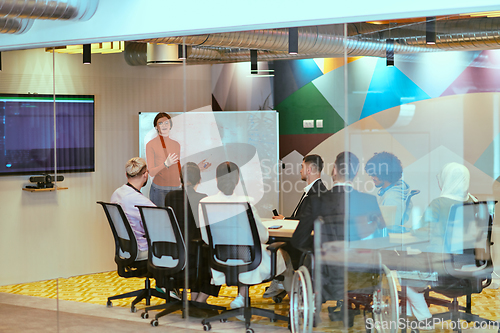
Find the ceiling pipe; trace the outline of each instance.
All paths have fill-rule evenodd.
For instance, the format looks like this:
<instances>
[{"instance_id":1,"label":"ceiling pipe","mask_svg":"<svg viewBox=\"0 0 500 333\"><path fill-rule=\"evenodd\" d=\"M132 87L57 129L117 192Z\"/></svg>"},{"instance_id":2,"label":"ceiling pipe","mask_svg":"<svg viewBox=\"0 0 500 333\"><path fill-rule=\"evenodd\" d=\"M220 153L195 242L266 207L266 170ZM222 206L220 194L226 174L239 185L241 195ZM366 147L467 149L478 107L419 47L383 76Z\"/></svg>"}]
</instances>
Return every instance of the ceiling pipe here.
<instances>
[{"instance_id":1,"label":"ceiling pipe","mask_svg":"<svg viewBox=\"0 0 500 333\"><path fill-rule=\"evenodd\" d=\"M217 53L210 53L215 57L207 56L202 59L195 56L188 57L188 63L209 62L232 62L249 61L250 57L249 49L259 49L258 60L269 60L332 57L342 57L345 46L348 56L366 56L385 57L386 49L385 39L394 39L394 53L399 54L408 54L449 50L471 50L500 48L500 18L474 18L470 19L443 20L436 21L436 45L427 45L425 38L426 32L425 21L401 25L391 24L351 23L347 25L347 37L344 41L343 24L335 25L299 28L299 55L288 55L288 29L261 30L181 37L168 37L142 40L137 42L174 43L182 43L183 37L187 46L191 45L194 54L203 48L204 52L215 49Z\"/></svg>"},{"instance_id":2,"label":"ceiling pipe","mask_svg":"<svg viewBox=\"0 0 500 333\"><path fill-rule=\"evenodd\" d=\"M20 34L29 30L33 24L33 20L37 19L50 20L89 20L95 14L98 4L98 0L60 0L56 1L50 0L4 0L0 2L0 34Z\"/></svg>"},{"instance_id":3,"label":"ceiling pipe","mask_svg":"<svg viewBox=\"0 0 500 333\"><path fill-rule=\"evenodd\" d=\"M205 35L191 36L185 37L187 45L198 46L231 48L248 49L255 49L271 51L288 51L288 29L271 29L269 30L261 30ZM343 25L331 25L329 26L303 27L298 29L299 33L298 39L300 54L343 54L344 43L342 33L343 29ZM182 37L168 37L164 38L146 39L137 42L162 43L172 44L181 43ZM421 52L426 48L405 45L401 45L394 50L399 53L408 53ZM385 51L385 42L370 40L373 44L369 47L374 47L377 45L380 50L371 50L379 56ZM347 51L350 53L359 47L356 42L351 42L347 47L353 47L353 50ZM369 54L369 52L363 51L363 54Z\"/></svg>"},{"instance_id":4,"label":"ceiling pipe","mask_svg":"<svg viewBox=\"0 0 500 333\"><path fill-rule=\"evenodd\" d=\"M0 16L3 17L15 18L36 19L61 20L87 20L91 18L97 9L98 0L4 0L0 2Z\"/></svg>"},{"instance_id":5,"label":"ceiling pipe","mask_svg":"<svg viewBox=\"0 0 500 333\"><path fill-rule=\"evenodd\" d=\"M124 55L125 61L131 66L142 66L147 65L147 44L145 43L126 42L125 46ZM188 59L192 62L200 63L218 61L222 60L222 55L220 54L228 50L221 50L198 47L199 48L192 48L190 53L188 55ZM243 61L249 61L247 60L240 60ZM249 51L248 54L247 59L249 56Z\"/></svg>"},{"instance_id":6,"label":"ceiling pipe","mask_svg":"<svg viewBox=\"0 0 500 333\"><path fill-rule=\"evenodd\" d=\"M500 17L482 18L474 18L450 20L436 20L436 44L427 47L443 50L470 50L500 48ZM414 46L423 46L426 42L426 21L421 22L395 26L386 24L380 25L375 25L379 29L374 31L374 26L366 23L362 24L354 24L350 26L349 33L360 38L372 40L375 39L381 40L392 38L401 45Z\"/></svg>"},{"instance_id":7,"label":"ceiling pipe","mask_svg":"<svg viewBox=\"0 0 500 333\"><path fill-rule=\"evenodd\" d=\"M19 34L23 33L27 31L32 27L33 21L31 20L19 19L21 20L6 17L2 17L1 19L0 17L0 33L3 34Z\"/></svg>"}]
</instances>

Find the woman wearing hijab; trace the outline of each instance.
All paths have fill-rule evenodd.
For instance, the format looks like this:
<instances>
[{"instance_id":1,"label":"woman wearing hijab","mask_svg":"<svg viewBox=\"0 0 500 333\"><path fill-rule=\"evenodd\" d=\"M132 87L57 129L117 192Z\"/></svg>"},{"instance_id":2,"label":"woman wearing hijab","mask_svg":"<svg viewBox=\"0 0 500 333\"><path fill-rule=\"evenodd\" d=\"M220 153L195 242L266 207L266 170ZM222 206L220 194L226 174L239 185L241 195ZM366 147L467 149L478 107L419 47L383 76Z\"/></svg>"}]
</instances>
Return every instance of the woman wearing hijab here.
<instances>
[{"instance_id":1,"label":"woman wearing hijab","mask_svg":"<svg viewBox=\"0 0 500 333\"><path fill-rule=\"evenodd\" d=\"M444 235L450 209L454 204L458 204L466 202L477 202L477 199L468 192L470 179L470 174L468 169L464 166L458 163L453 162L445 165L437 176L438 184L441 190L440 196L431 202L425 211L420 224L422 228L417 230L416 234L421 234L425 232L432 236L432 249L436 249L433 252L441 251L441 246Z\"/></svg>"},{"instance_id":2,"label":"woman wearing hijab","mask_svg":"<svg viewBox=\"0 0 500 333\"><path fill-rule=\"evenodd\" d=\"M426 250L432 258L432 253L441 253L446 227L450 210L453 205L468 202L475 202L478 200L468 192L470 179L470 175L469 171L465 166L458 163L453 162L445 165L437 176L438 184L441 190L440 196L432 201L425 211L421 221L421 227L414 232L417 237L429 238L429 245ZM407 314L415 316L418 321L425 321L430 323L431 314L426 303L423 291L427 286L427 282L422 281L423 286L415 286L415 283L407 287ZM417 263L421 258L416 257L411 260ZM440 258L435 260L441 260L441 256Z\"/></svg>"}]
</instances>

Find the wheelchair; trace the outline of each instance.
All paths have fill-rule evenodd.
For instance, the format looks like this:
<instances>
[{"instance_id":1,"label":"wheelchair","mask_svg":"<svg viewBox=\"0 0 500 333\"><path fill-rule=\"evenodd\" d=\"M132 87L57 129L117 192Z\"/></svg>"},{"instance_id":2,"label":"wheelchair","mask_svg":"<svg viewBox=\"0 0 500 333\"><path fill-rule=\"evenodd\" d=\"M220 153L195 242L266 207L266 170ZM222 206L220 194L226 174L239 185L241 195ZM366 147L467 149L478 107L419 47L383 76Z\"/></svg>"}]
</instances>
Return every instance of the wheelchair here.
<instances>
[{"instance_id":1,"label":"wheelchair","mask_svg":"<svg viewBox=\"0 0 500 333\"><path fill-rule=\"evenodd\" d=\"M366 243L366 247L358 248L342 241L328 243L328 250L318 245L322 243L316 244L314 252L308 252L298 270L294 273L290 298L290 328L292 333L302 333L311 332L314 327L321 322L320 315L324 301L337 300L337 306L328 308L328 316L331 321L338 321L342 320L345 328L352 327L354 322L354 316L363 313L366 332L396 333L398 329L399 317L399 298L395 279L389 268L381 262L388 256L398 255L391 251L382 251L375 249L371 249L369 243L374 244L377 240ZM341 283L346 279L345 290L342 297L330 299L324 293L326 282L324 278L329 276L326 270L343 272L344 278ZM315 235L319 234L322 220L318 219L315 223ZM363 244L361 240L357 244Z\"/></svg>"}]
</instances>

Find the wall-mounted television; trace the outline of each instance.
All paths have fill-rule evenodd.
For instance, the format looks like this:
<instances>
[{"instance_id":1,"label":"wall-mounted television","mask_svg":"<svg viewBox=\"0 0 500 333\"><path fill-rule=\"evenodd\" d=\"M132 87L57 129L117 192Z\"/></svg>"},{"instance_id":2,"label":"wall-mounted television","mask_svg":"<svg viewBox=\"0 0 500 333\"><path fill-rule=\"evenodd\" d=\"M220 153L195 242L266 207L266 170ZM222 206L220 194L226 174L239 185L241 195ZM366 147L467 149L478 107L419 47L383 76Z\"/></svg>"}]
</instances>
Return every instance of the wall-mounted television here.
<instances>
[{"instance_id":1,"label":"wall-mounted television","mask_svg":"<svg viewBox=\"0 0 500 333\"><path fill-rule=\"evenodd\" d=\"M54 173L54 152L57 155L57 173L80 172L95 172L94 137L94 95L56 95L54 104L54 95L28 94L0 94L0 175L12 175ZM56 116L56 134L54 137L54 107Z\"/></svg>"}]
</instances>

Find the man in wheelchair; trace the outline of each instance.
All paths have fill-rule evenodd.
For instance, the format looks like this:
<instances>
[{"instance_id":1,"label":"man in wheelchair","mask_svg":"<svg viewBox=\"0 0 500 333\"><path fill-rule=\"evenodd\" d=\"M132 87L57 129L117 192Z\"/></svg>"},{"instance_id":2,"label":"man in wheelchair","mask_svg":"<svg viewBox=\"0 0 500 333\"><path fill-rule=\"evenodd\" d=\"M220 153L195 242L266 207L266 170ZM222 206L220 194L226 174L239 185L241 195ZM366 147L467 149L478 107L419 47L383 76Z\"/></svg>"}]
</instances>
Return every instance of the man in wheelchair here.
<instances>
[{"instance_id":1,"label":"man in wheelchair","mask_svg":"<svg viewBox=\"0 0 500 333\"><path fill-rule=\"evenodd\" d=\"M341 152L336 158L332 173L332 178L334 182L333 188L320 196L310 200L304 210L291 241L292 245L305 253L313 251L313 236L314 222L318 217L322 217L324 221L321 232L321 242L342 241L346 240L350 242L381 237L385 223L375 196L360 192L353 188L352 183L359 169L359 159L352 152ZM341 265L321 265L322 304L328 300L337 300L338 307L329 309L331 320L342 320L343 312L339 305L344 297L344 274L345 266ZM371 280L369 275L361 273L357 274L349 274L348 286L354 278L363 284L364 279ZM352 326L352 322L355 311L349 311L349 326ZM369 254L365 260L370 261Z\"/></svg>"}]
</instances>

